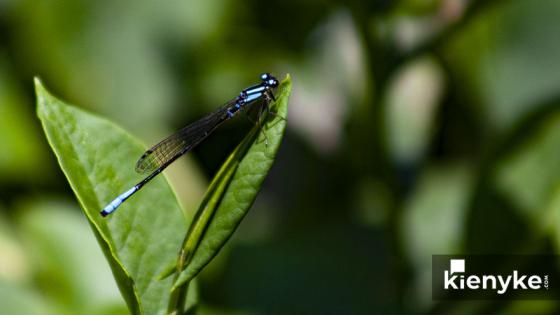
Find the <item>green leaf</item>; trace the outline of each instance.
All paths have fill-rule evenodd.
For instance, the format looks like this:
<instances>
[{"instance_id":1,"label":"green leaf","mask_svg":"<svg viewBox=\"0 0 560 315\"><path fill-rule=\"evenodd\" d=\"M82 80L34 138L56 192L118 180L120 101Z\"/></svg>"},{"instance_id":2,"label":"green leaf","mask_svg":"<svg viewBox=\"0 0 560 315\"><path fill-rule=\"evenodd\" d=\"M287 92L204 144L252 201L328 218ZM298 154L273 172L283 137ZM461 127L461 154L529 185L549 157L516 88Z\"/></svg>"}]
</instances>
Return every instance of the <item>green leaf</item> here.
<instances>
[{"instance_id":1,"label":"green leaf","mask_svg":"<svg viewBox=\"0 0 560 315\"><path fill-rule=\"evenodd\" d=\"M121 207L118 212L108 218L102 218L99 214L101 208L123 191L128 189L142 178L133 171L135 161L144 151L143 147L123 130L106 120L65 104L53 96L36 79L35 84L37 96L37 111L48 140L71 187L75 193L84 212L111 267L122 294L132 314L157 314L166 311L173 279L156 280L157 275L161 273L167 263L176 257L187 222L164 176L160 176L152 181L141 193L134 196Z\"/></svg>"},{"instance_id":2,"label":"green leaf","mask_svg":"<svg viewBox=\"0 0 560 315\"><path fill-rule=\"evenodd\" d=\"M8 282L0 278L0 302L2 314L15 314L38 315L48 315L57 314L56 307L53 306L38 293L31 290L20 285Z\"/></svg>"},{"instance_id":3,"label":"green leaf","mask_svg":"<svg viewBox=\"0 0 560 315\"><path fill-rule=\"evenodd\" d=\"M128 313L109 269L93 235L89 231L86 219L78 212L74 211L77 205L53 198L28 199L18 207L18 220L21 237L24 240L29 257L35 267L35 281L43 295L66 309L68 313L93 314L103 308L120 309L120 315Z\"/></svg>"},{"instance_id":4,"label":"green leaf","mask_svg":"<svg viewBox=\"0 0 560 315\"><path fill-rule=\"evenodd\" d=\"M434 60L426 57L413 61L406 65L396 73L387 92L385 118L388 131L387 136L388 145L394 159L401 163L418 163L425 156L432 137L434 124L443 92L443 79L442 70Z\"/></svg>"},{"instance_id":5,"label":"green leaf","mask_svg":"<svg viewBox=\"0 0 560 315\"><path fill-rule=\"evenodd\" d=\"M291 79L288 75L279 86L277 96L277 101L271 104L270 111L277 114L267 116L261 133L258 125L254 128L228 158L222 166L213 180L201 204L193 222L184 240L182 253L178 266L179 270L183 270L176 281L174 290L192 280L217 254L235 230L253 203L265 177L272 165L284 134L286 123L288 99L291 91Z\"/></svg>"},{"instance_id":6,"label":"green leaf","mask_svg":"<svg viewBox=\"0 0 560 315\"><path fill-rule=\"evenodd\" d=\"M431 280L432 254L445 253L460 253L465 220L473 188L472 168L465 164L456 162L444 166L440 165L427 168L420 177L415 189L405 206L402 219L401 232L404 250L410 259L415 270L416 278L410 279L409 283L419 306L427 308L432 305L431 292Z\"/></svg>"},{"instance_id":7,"label":"green leaf","mask_svg":"<svg viewBox=\"0 0 560 315\"><path fill-rule=\"evenodd\" d=\"M500 191L510 198L521 214L539 227L547 226L547 218L543 214L543 209L547 208L551 201L555 199L555 195L560 184L560 165L558 161L560 157L560 111L550 114L533 130L527 132L526 139L500 161L494 175L496 185Z\"/></svg>"},{"instance_id":8,"label":"green leaf","mask_svg":"<svg viewBox=\"0 0 560 315\"><path fill-rule=\"evenodd\" d=\"M556 98L560 87L560 41L549 40L558 33L553 24L560 18L560 1L547 0L535 5L530 1L506 1L496 6L491 5L477 14L447 41L443 45L443 55L449 69L460 83L457 97L464 99L464 106L472 106L471 113L481 115L476 118L489 125L489 130L504 132L518 120L542 106L542 101Z\"/></svg>"}]
</instances>

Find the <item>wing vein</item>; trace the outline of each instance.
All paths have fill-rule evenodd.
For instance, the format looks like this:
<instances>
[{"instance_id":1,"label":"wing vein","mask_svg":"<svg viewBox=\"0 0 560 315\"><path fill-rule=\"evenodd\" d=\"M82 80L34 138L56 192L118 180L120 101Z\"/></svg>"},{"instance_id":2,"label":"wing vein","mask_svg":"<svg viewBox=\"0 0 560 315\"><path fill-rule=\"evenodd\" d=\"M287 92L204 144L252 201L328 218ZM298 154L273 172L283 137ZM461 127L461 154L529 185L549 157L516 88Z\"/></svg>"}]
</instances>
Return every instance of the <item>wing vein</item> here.
<instances>
[{"instance_id":1,"label":"wing vein","mask_svg":"<svg viewBox=\"0 0 560 315\"><path fill-rule=\"evenodd\" d=\"M227 119L227 112L230 107L235 104L236 99L233 99L215 111L192 123L161 141L145 152L139 159L136 164L135 170L139 173L149 173L169 164L170 161L173 161L190 150L204 139L222 123Z\"/></svg>"}]
</instances>

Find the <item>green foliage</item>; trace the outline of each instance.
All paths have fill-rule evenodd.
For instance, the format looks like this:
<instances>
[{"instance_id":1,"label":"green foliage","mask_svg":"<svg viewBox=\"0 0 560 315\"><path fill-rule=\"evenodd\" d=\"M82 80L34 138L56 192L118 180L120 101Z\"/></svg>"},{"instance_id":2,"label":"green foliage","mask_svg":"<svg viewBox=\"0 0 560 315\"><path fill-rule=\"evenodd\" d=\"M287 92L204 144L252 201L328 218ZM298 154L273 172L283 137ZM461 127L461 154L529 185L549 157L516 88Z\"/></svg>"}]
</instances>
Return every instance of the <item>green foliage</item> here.
<instances>
[{"instance_id":1,"label":"green foliage","mask_svg":"<svg viewBox=\"0 0 560 315\"><path fill-rule=\"evenodd\" d=\"M190 233L186 237L183 244L184 259L178 263L186 270L181 274L175 286L180 285L193 279L198 273L218 252L232 234L252 205L264 179L272 165L282 139L286 125L288 99L291 91L291 78L289 77L281 83L278 89L277 101L273 103L270 109L274 115L270 114L260 133L257 125L230 156L218 172L202 202Z\"/></svg>"},{"instance_id":2,"label":"green foliage","mask_svg":"<svg viewBox=\"0 0 560 315\"><path fill-rule=\"evenodd\" d=\"M8 228L4 217L0 215L0 246L2 254L1 263L3 276L11 275L0 280L0 302L2 314L95 314L112 315L129 314L124 302L94 235L89 230L87 220L78 210L77 205L62 198L53 198L51 195L27 199L19 204L14 226Z\"/></svg>"},{"instance_id":3,"label":"green foliage","mask_svg":"<svg viewBox=\"0 0 560 315\"><path fill-rule=\"evenodd\" d=\"M87 113L65 104L48 93L37 79L36 81L37 99L37 110L50 144L57 157L58 161L78 199L109 262L124 298L133 314L155 314L166 309L172 280L154 281L155 277L166 263L173 259L181 242L181 235L186 227L186 221L167 182L163 176L154 180L150 187L130 200L120 210L108 219L102 218L99 214L100 209L117 194L127 189L138 180L138 176L131 171L136 158L143 153L143 148L122 130L106 120Z\"/></svg>"},{"instance_id":4,"label":"green foliage","mask_svg":"<svg viewBox=\"0 0 560 315\"><path fill-rule=\"evenodd\" d=\"M27 108L24 99L23 92L16 86L6 70L5 60L0 52L0 142L3 146L3 152L0 157L0 183L9 181L18 182L22 182L43 181L45 179L35 175L42 172L49 173L51 168L46 167L44 162L47 156L45 148L40 141L40 137L39 128L34 123L33 113L31 109Z\"/></svg>"},{"instance_id":5,"label":"green foliage","mask_svg":"<svg viewBox=\"0 0 560 315\"><path fill-rule=\"evenodd\" d=\"M200 314L333 314L560 314L559 301L470 301L466 303L437 303L430 298L431 254L559 253L560 247L560 130L560 42L557 38L560 1L492 0L453 1L431 0L324 2L250 0L242 3L225 0L195 1L72 1L0 1L0 223L0 314L129 314L123 295L134 313L179 311L187 292L187 303L204 302L194 310ZM267 185L259 185L275 152L276 129L283 121L267 126L268 147L263 146L263 138L244 117L228 122L199 147L171 165L169 170L124 204L114 216L101 220L98 210L143 177L133 173L134 162L144 147L110 123L59 103L43 92L41 117L58 158L86 214L71 200L75 200L33 113L35 99L29 78L41 76L53 91L83 108L109 118L147 143L153 143L231 97L263 71L294 74L298 79L289 128ZM245 212L261 188L252 211ZM175 197L166 183L166 177L176 189ZM242 217L240 228L230 237Z\"/></svg>"},{"instance_id":6,"label":"green foliage","mask_svg":"<svg viewBox=\"0 0 560 315\"><path fill-rule=\"evenodd\" d=\"M471 170L463 165L459 164L427 168L421 176L413 194L407 203L401 227L401 234L403 238L403 248L408 258L412 261L418 275L418 281L415 285L415 295L419 301L424 302L430 299L432 281L431 276L432 261L431 256L424 253L450 253L457 252L461 247L465 216L472 193L472 179Z\"/></svg>"},{"instance_id":7,"label":"green foliage","mask_svg":"<svg viewBox=\"0 0 560 315\"><path fill-rule=\"evenodd\" d=\"M181 237L186 231L186 221L169 186L162 175L145 189L123 204L121 209L108 218L102 218L98 211L117 194L129 188L140 179L125 165L134 165L135 159L144 151L132 137L110 122L70 106L55 98L36 79L37 111L48 139L61 167L77 197L114 273L118 285L133 314L155 314L165 311L169 303L170 311L180 310L182 304L175 305L176 301L182 301L185 297L176 295L190 292L193 297L196 293L192 290L176 291L170 296L174 283L172 278L161 278L157 277L176 255L181 247ZM182 254L179 260L180 271L188 266L175 285L182 288L213 258L228 239L252 204L266 175L272 164L285 130L288 98L292 82L289 77L279 86L278 101L271 105L271 111L277 114L266 116L262 130L256 125L249 134L226 161L211 184L198 213L184 240ZM190 298L191 305L197 303Z\"/></svg>"},{"instance_id":8,"label":"green foliage","mask_svg":"<svg viewBox=\"0 0 560 315\"><path fill-rule=\"evenodd\" d=\"M520 215L529 220L537 229L550 224L550 216L545 210L552 206L551 211L555 211L558 195L560 172L560 166L557 162L560 158L560 113L553 112L540 122L536 128L525 135L526 139L515 147L506 157L502 158L496 171L495 180L497 187L515 203Z\"/></svg>"},{"instance_id":9,"label":"green foliage","mask_svg":"<svg viewBox=\"0 0 560 315\"><path fill-rule=\"evenodd\" d=\"M33 292L29 292L19 286L13 285L0 281L0 303L2 306L2 312L6 314L17 314L40 315L54 315L53 311L49 309L44 300L39 296Z\"/></svg>"},{"instance_id":10,"label":"green foliage","mask_svg":"<svg viewBox=\"0 0 560 315\"><path fill-rule=\"evenodd\" d=\"M55 313L74 312L85 314L90 314L94 313L107 314L112 310L112 314L126 314L126 307L123 302L104 257L98 249L97 241L94 236L88 229L87 220L78 211L72 211L77 208L74 204L61 200L42 198L21 204L22 214L18 219L18 227L24 236L23 240L26 245L28 257L37 271L37 281L47 298L42 303L53 302L59 307Z\"/></svg>"}]
</instances>

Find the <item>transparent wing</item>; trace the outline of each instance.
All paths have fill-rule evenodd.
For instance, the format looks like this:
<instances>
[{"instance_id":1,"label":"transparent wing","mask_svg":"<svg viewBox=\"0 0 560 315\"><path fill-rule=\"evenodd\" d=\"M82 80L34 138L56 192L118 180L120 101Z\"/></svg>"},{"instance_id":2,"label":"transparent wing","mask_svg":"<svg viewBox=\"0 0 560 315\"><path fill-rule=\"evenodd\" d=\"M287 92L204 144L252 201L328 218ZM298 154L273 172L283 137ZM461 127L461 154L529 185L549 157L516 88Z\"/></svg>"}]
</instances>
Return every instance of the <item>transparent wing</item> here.
<instances>
[{"instance_id":1,"label":"transparent wing","mask_svg":"<svg viewBox=\"0 0 560 315\"><path fill-rule=\"evenodd\" d=\"M135 170L139 173L147 173L152 172L161 167L167 166L179 157L187 152L203 140L222 123L227 119L227 111L231 106L235 104L235 98L215 111L207 115L166 138L145 152L139 159L136 164Z\"/></svg>"}]
</instances>

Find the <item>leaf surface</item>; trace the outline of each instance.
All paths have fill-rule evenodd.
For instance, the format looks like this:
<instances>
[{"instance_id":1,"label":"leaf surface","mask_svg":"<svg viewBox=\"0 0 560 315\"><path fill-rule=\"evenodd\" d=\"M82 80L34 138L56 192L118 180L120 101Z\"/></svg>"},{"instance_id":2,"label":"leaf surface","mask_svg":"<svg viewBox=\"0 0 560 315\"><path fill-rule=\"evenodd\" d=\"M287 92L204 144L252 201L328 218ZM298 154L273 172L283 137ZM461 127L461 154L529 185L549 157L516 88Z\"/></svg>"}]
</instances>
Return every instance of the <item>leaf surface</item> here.
<instances>
[{"instance_id":1,"label":"leaf surface","mask_svg":"<svg viewBox=\"0 0 560 315\"><path fill-rule=\"evenodd\" d=\"M107 259L123 296L127 303L132 314L163 314L167 308L172 279L157 280L157 275L161 273L167 263L176 257L187 223L174 195L164 176L158 176L139 193L130 198L117 212L107 218L100 217L99 211L119 194L139 182L143 178L134 172L135 161L145 150L139 143L123 130L107 120L66 104L53 96L36 79L37 111L49 143L82 208Z\"/></svg>"}]
</instances>

